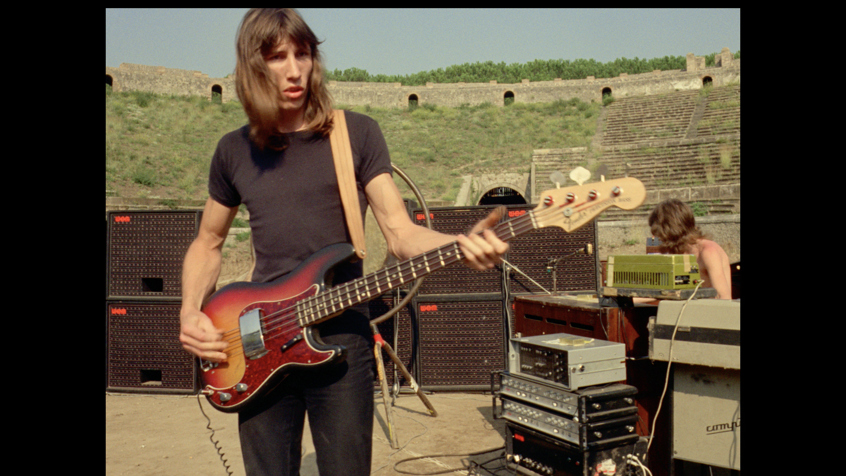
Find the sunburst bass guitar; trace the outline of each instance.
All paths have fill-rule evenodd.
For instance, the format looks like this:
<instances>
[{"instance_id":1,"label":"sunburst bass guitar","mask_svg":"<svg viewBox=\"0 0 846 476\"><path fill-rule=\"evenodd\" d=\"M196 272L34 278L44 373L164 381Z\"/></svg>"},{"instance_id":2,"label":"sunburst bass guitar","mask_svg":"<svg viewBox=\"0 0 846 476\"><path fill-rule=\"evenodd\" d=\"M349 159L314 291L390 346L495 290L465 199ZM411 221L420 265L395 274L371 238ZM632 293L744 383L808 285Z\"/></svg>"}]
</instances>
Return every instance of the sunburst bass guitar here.
<instances>
[{"instance_id":1,"label":"sunburst bass guitar","mask_svg":"<svg viewBox=\"0 0 846 476\"><path fill-rule=\"evenodd\" d=\"M345 352L343 347L322 344L312 332L312 326L339 315L347 308L372 299L387 291L460 261L463 257L457 241L443 246L363 277L332 288L327 288L325 282L327 274L333 267L355 255L352 246L344 243L329 246L314 254L291 273L267 283L232 283L213 293L203 307L203 312L208 315L216 327L225 331L227 361L219 364L200 360L201 376L204 386L203 392L213 407L224 412L240 412L278 384L292 368L316 368L340 360ZM604 210L612 206L630 210L642 205L646 194L644 186L636 178L625 178L545 191L540 205L524 215L498 224L490 229L502 240L506 241L538 228L557 226L569 233L586 224Z\"/></svg>"}]
</instances>

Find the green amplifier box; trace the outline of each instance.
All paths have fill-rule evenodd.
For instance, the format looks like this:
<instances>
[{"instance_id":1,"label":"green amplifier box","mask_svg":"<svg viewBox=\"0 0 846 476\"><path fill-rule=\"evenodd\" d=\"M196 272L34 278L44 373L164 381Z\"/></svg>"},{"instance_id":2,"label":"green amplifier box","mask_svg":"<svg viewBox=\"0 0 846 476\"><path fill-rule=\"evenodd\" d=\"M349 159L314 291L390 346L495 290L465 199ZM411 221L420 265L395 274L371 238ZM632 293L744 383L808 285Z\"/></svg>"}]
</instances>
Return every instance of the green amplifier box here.
<instances>
[{"instance_id":1,"label":"green amplifier box","mask_svg":"<svg viewBox=\"0 0 846 476\"><path fill-rule=\"evenodd\" d=\"M614 288L659 289L666 290L693 289L700 280L699 268L694 255L688 254L665 255L659 254L649 254L647 255L613 255L608 257L607 264L607 287Z\"/></svg>"}]
</instances>

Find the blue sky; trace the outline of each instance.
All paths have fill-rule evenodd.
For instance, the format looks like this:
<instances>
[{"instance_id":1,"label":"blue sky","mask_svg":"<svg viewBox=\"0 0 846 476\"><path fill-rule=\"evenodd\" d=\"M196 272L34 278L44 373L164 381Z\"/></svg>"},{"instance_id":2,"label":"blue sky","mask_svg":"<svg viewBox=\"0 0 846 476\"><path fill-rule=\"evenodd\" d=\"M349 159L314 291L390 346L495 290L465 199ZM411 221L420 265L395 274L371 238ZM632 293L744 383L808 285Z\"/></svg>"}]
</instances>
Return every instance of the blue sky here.
<instances>
[{"instance_id":1,"label":"blue sky","mask_svg":"<svg viewBox=\"0 0 846 476\"><path fill-rule=\"evenodd\" d=\"M461 64L490 61L506 64L555 59L593 59L603 63L620 58L648 59L665 56L706 55L728 47L733 53L740 49L740 9L304 9L297 9L320 39L326 65L329 70L357 67L372 74L403 75ZM106 66L117 67L121 62L199 71L216 79L234 72L235 61L234 46L237 27L247 9L106 9Z\"/></svg>"}]
</instances>

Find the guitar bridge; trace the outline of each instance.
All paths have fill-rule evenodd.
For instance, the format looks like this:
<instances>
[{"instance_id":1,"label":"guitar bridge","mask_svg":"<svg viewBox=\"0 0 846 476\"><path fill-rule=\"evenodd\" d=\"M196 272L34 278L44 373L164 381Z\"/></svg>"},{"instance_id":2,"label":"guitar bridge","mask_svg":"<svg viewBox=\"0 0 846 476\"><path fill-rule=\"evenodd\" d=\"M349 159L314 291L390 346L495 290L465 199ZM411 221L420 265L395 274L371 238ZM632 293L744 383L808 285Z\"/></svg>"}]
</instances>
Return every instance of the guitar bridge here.
<instances>
[{"instance_id":1,"label":"guitar bridge","mask_svg":"<svg viewBox=\"0 0 846 476\"><path fill-rule=\"evenodd\" d=\"M249 359L254 360L259 358L269 352L266 348L264 344L261 322L261 310L257 308L249 311L239 318L241 337L244 354Z\"/></svg>"}]
</instances>

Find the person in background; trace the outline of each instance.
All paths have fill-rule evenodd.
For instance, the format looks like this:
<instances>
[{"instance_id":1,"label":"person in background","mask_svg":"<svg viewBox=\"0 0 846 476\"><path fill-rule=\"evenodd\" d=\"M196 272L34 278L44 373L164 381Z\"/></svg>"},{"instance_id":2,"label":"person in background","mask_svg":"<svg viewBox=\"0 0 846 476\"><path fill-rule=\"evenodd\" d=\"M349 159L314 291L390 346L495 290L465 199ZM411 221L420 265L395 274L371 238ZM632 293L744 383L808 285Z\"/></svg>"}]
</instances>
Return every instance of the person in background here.
<instances>
[{"instance_id":1,"label":"person in background","mask_svg":"<svg viewBox=\"0 0 846 476\"><path fill-rule=\"evenodd\" d=\"M677 199L668 199L658 204L650 215L648 221L652 235L661 240L660 251L666 254L691 254L695 256L699 267L700 275L703 280L702 287L711 287L717 290L717 299L731 299L731 275L729 259L726 253L720 245L709 239L696 225L692 209L685 203Z\"/></svg>"}]
</instances>

